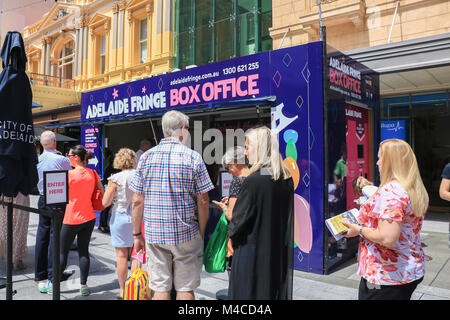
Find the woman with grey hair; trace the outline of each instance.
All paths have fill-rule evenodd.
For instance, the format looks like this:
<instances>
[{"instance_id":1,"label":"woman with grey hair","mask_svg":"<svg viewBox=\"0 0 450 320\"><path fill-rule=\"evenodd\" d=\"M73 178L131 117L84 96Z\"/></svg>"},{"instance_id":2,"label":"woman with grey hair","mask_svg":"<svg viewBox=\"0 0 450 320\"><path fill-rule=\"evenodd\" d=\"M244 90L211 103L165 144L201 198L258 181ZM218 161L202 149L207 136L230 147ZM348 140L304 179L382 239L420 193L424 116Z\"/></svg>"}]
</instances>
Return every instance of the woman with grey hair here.
<instances>
[{"instance_id":1,"label":"woman with grey hair","mask_svg":"<svg viewBox=\"0 0 450 320\"><path fill-rule=\"evenodd\" d=\"M233 210L244 181L249 172L248 163L245 154L245 148L241 146L229 148L222 158L222 164L229 173L233 175L232 181L230 185L229 196L224 198L223 198L221 202L215 201L211 201L215 204L223 211L228 221L231 221L232 217ZM233 255L233 251L230 240L228 240L227 251L227 259Z\"/></svg>"}]
</instances>

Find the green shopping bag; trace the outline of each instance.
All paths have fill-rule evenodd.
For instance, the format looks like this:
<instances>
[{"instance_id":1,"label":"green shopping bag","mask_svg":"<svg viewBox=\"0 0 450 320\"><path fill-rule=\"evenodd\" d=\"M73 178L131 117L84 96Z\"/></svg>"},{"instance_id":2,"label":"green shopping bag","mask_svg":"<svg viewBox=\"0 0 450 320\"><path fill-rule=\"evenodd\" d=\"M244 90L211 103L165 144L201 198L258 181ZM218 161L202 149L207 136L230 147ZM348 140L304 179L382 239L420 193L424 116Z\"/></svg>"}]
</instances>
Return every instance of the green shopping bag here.
<instances>
[{"instance_id":1,"label":"green shopping bag","mask_svg":"<svg viewBox=\"0 0 450 320\"><path fill-rule=\"evenodd\" d=\"M226 254L227 250L228 228L228 223L229 223L224 214L223 213L218 222L214 231L209 240L205 250L203 258L203 262L205 269L208 273L220 273L226 271Z\"/></svg>"}]
</instances>

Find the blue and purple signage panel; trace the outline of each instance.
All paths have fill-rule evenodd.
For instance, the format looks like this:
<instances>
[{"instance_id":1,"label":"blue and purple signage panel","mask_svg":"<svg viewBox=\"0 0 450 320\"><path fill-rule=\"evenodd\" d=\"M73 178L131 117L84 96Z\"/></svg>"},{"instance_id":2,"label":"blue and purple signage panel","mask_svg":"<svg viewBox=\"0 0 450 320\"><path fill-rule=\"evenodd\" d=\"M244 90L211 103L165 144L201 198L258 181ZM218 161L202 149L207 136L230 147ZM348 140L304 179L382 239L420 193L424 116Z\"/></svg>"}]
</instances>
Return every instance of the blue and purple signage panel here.
<instances>
[{"instance_id":1,"label":"blue and purple signage panel","mask_svg":"<svg viewBox=\"0 0 450 320\"><path fill-rule=\"evenodd\" d=\"M296 269L323 274L324 190L323 163L323 98L322 75L322 44L317 42L310 44L256 54L153 77L90 92L82 93L82 120L96 120L122 118L133 116L159 114L171 109L190 109L211 107L215 104L224 104L241 100L260 99L270 98L275 100L271 118L271 128L279 136L280 152L294 179L295 187L295 228L294 237L295 243L294 264Z\"/></svg>"},{"instance_id":2,"label":"blue and purple signage panel","mask_svg":"<svg viewBox=\"0 0 450 320\"><path fill-rule=\"evenodd\" d=\"M81 135L80 139L83 146L89 151L93 152L93 158L89 160L87 167L97 171L101 179L103 179L102 174L102 130L103 126L95 124L90 125L85 125L81 126Z\"/></svg>"}]
</instances>

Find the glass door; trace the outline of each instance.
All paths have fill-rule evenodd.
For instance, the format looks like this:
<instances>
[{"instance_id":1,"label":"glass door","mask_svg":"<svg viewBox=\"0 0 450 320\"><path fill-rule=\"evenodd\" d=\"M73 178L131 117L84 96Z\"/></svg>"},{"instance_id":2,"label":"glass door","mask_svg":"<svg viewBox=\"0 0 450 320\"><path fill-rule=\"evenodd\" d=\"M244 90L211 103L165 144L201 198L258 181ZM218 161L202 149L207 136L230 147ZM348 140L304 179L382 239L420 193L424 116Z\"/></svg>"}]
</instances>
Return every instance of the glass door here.
<instances>
[{"instance_id":1,"label":"glass door","mask_svg":"<svg viewBox=\"0 0 450 320\"><path fill-rule=\"evenodd\" d=\"M411 99L412 109L411 119L412 123L413 149L416 155L421 176L430 198L430 211L435 211L448 210L448 203L440 198L439 193L439 189L443 167L450 161L450 132L449 128L450 120L450 112L446 97L446 92L437 93L418 95L412 95Z\"/></svg>"}]
</instances>

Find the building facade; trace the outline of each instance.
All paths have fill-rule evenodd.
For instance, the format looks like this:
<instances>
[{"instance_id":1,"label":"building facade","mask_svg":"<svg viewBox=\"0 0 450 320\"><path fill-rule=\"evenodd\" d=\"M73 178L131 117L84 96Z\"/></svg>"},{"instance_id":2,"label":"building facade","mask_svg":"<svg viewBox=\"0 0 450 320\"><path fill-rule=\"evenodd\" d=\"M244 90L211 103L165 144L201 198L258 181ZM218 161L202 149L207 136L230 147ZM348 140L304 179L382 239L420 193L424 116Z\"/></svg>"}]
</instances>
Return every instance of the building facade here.
<instances>
[{"instance_id":1,"label":"building facade","mask_svg":"<svg viewBox=\"0 0 450 320\"><path fill-rule=\"evenodd\" d=\"M200 65L272 49L272 40L268 33L271 22L272 1L262 0L235 0L221 1L191 0L187 1L155 0L120 0L116 1L98 0L62 0L55 3L51 9L37 22L25 28L23 32L28 60L28 70L32 85L35 101L44 107L34 109L35 124L42 125L76 121L80 119L80 93L152 76L195 65Z\"/></svg>"},{"instance_id":2,"label":"building facade","mask_svg":"<svg viewBox=\"0 0 450 320\"><path fill-rule=\"evenodd\" d=\"M450 162L450 131L447 127L450 122L450 1L432 0L321 0L321 11L322 23L326 28L326 38L327 44L343 52L374 70L380 73L381 112L380 117L382 126L389 121L396 121L406 131L405 139L413 148L417 157L422 177L430 196L430 210L448 212L450 207L439 196L440 175L446 163ZM273 25L270 31L274 48L292 46L318 40L320 35L319 9L317 0L290 1L286 0L273 0Z\"/></svg>"},{"instance_id":3,"label":"building facade","mask_svg":"<svg viewBox=\"0 0 450 320\"><path fill-rule=\"evenodd\" d=\"M171 28L164 28L171 25L171 1L134 0L130 1L82 0L67 0L55 3L49 12L37 22L25 28L23 34L28 60L28 69L35 99L42 106L34 111L35 125L80 120L80 93L86 91L146 77L170 71L173 57Z\"/></svg>"},{"instance_id":4,"label":"building facade","mask_svg":"<svg viewBox=\"0 0 450 320\"><path fill-rule=\"evenodd\" d=\"M175 32L174 43L177 54L173 65L180 69L193 65L201 65L270 50L272 49L272 40L268 31L272 24L272 0L175 0L174 5L174 28Z\"/></svg>"}]
</instances>

